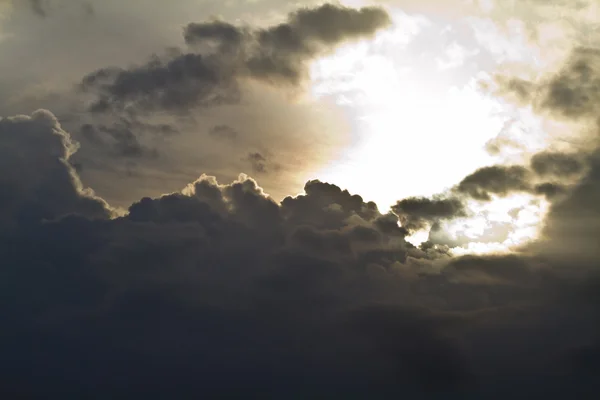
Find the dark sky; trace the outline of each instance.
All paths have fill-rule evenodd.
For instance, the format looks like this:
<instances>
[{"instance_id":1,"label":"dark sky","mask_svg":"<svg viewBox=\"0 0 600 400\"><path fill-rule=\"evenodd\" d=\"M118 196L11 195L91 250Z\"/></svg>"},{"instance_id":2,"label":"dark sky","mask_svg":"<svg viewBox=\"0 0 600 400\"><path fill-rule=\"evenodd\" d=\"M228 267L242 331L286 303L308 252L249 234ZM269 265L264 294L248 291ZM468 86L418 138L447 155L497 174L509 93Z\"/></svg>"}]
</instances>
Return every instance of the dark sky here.
<instances>
[{"instance_id":1,"label":"dark sky","mask_svg":"<svg viewBox=\"0 0 600 400\"><path fill-rule=\"evenodd\" d=\"M0 2L0 393L6 399L346 398L351 399L593 399L600 388L600 144L597 108L600 103L600 48L594 46L597 0L574 2L524 0L520 2L398 1L323 3L268 0L231 2L134 0L4 0Z\"/></svg>"}]
</instances>

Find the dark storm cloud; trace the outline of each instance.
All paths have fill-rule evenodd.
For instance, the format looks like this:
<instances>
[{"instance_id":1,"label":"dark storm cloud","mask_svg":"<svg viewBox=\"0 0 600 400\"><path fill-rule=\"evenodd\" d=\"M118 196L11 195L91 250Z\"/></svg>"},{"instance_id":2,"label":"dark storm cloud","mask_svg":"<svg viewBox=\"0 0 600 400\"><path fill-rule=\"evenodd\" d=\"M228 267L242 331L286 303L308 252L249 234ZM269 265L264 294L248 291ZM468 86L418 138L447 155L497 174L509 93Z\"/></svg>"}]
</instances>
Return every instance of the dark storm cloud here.
<instances>
[{"instance_id":1,"label":"dark storm cloud","mask_svg":"<svg viewBox=\"0 0 600 400\"><path fill-rule=\"evenodd\" d=\"M75 171L69 162L69 158L77 149L77 145L61 127L54 115L44 110L38 110L30 116L19 116L0 119L0 197L2 230L13 226L45 219L51 220L72 213L95 217L107 217L109 213L106 203L94 196L92 192L83 188Z\"/></svg>"},{"instance_id":2,"label":"dark storm cloud","mask_svg":"<svg viewBox=\"0 0 600 400\"><path fill-rule=\"evenodd\" d=\"M522 166L515 165L513 166L507 166L495 165L497 166L484 167L479 169L462 180L456 188L457 192L468 195L473 198L479 200L487 201L491 200L491 194L505 196L511 193L521 191L526 192L530 190L529 175L528 169Z\"/></svg>"},{"instance_id":3,"label":"dark storm cloud","mask_svg":"<svg viewBox=\"0 0 600 400\"><path fill-rule=\"evenodd\" d=\"M588 170L582 179L571 188L566 198L552 206L546 220L545 227L545 235L554 239L548 243L548 251L557 251L566 256L576 259L594 259L600 255L596 241L600 231L600 210L598 206L600 199L600 153L596 150L587 160L587 166Z\"/></svg>"},{"instance_id":4,"label":"dark storm cloud","mask_svg":"<svg viewBox=\"0 0 600 400\"><path fill-rule=\"evenodd\" d=\"M307 183L307 194L288 199L282 207L266 196L253 180L245 177L229 185L218 185L214 178L202 177L182 191L154 199L146 198L132 205L127 216L107 221L90 221L77 216L18 230L0 240L0 254L4 260L2 290L15 301L0 306L12 327L8 334L20 332L19 339L8 347L2 344L2 374L13 379L10 388L22 395L62 392L64 379L76 378L77 384L68 386L71 393L87 394L98 373L110 372L95 394L124 390L141 395L147 392L184 394L201 387L203 393L256 394L268 389L270 393L289 394L289 385L300 373L306 378L294 393L310 393L322 384L349 394L356 390L372 391L371 384L382 384L381 393L400 389L388 379L403 383L403 390L427 391L430 385L450 388L466 379L468 367L454 348L453 339L445 337L443 324L408 305L382 306L369 303L379 297L382 301L400 282L385 288L370 279L366 268L378 265L382 273L394 276L392 264L405 260L408 250L415 249L398 236L388 237L376 222L382 217L372 205L333 186L315 181ZM37 377L35 386L22 386L22 369L27 363ZM51 371L44 367L40 351L56 363ZM188 381L187 372L180 375L176 370L201 373L202 378ZM119 377L125 370L136 371L124 381ZM28 346L30 334L39 338L33 347ZM119 361L116 366L111 360L118 348ZM156 386L147 378L159 373ZM84 358L86 366L74 369Z\"/></svg>"},{"instance_id":5,"label":"dark storm cloud","mask_svg":"<svg viewBox=\"0 0 600 400\"><path fill-rule=\"evenodd\" d=\"M49 396L114 397L120 394L150 398L181 397L200 393L208 397L310 396L323 393L363 398L411 397L446 398L450 395L490 398L503 388L536 396L548 385L532 378L527 384L514 376L539 377L564 368L565 351L579 371L586 371L585 345L594 343L597 325L596 297L576 295L581 282L591 282L585 269L576 263L564 268L538 254L450 258L446 247L429 243L418 249L405 241L406 232L394 214L381 214L375 205L337 186L315 180L307 182L304 193L276 204L250 177L242 176L232 184L220 185L215 178L203 176L179 192L134 202L126 215L110 219L87 219L108 215L104 203L80 190L77 175L67 161L75 146L50 113L42 111L29 116L0 120L1 181L9 190L2 190L3 219L19 220L0 229L0 290L7 301L0 301L3 323L0 345L0 374L4 377L0 391L13 397L45 398ZM590 232L597 200L586 185L598 186L597 174L592 171L566 201L553 208L550 219L559 233L549 229L548 236L562 241L563 235ZM402 202L402 209L423 218L444 219L465 212L457 201L412 199ZM566 385L553 393L564 396L592 381L585 379L577 386L567 381L567 375L555 374L552 381ZM579 232L564 230L576 218L582 224ZM586 239L590 245L597 234Z\"/></svg>"},{"instance_id":6,"label":"dark storm cloud","mask_svg":"<svg viewBox=\"0 0 600 400\"><path fill-rule=\"evenodd\" d=\"M183 110L193 106L232 103L239 101L238 80L243 79L253 79L275 84L298 85L306 76L308 62L345 41L371 36L380 29L390 24L390 17L383 9L375 7L355 9L337 5L326 4L315 8L305 8L289 14L286 22L267 28L242 28L220 21L189 24L184 30L184 38L191 48L217 44L215 51L180 53L156 57L146 64L129 68L106 68L95 71L83 79L82 88L98 96L91 107L91 111L104 112L129 108Z\"/></svg>"},{"instance_id":7,"label":"dark storm cloud","mask_svg":"<svg viewBox=\"0 0 600 400\"><path fill-rule=\"evenodd\" d=\"M464 205L460 200L455 198L439 199L433 199L413 197L401 200L391 207L394 213L398 215L403 227L410 230L415 230L422 229L428 224L442 220L449 220L454 218L466 216L466 211Z\"/></svg>"},{"instance_id":8,"label":"dark storm cloud","mask_svg":"<svg viewBox=\"0 0 600 400\"><path fill-rule=\"evenodd\" d=\"M531 160L531 167L534 172L540 176L571 177L577 175L582 172L584 166L580 156L576 154L568 154L556 152L542 152L534 155Z\"/></svg>"}]
</instances>

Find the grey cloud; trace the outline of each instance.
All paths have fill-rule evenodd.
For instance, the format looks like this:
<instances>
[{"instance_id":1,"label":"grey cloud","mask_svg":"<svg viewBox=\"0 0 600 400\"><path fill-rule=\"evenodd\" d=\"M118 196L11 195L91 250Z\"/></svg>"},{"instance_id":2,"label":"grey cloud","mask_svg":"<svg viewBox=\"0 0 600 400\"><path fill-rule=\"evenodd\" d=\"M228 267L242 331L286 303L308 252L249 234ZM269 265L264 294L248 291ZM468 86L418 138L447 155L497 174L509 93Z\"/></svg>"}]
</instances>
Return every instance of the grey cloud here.
<instances>
[{"instance_id":1,"label":"grey cloud","mask_svg":"<svg viewBox=\"0 0 600 400\"><path fill-rule=\"evenodd\" d=\"M216 41L227 48L240 45L243 41L256 40L258 48L254 49L260 56L277 58L281 56L303 55L311 57L323 50L321 46L333 46L350 39L356 39L372 35L377 31L391 23L390 17L384 9L376 7L365 7L358 9L332 4L324 4L314 8L302 8L289 14L286 22L264 29L256 29L240 28L222 21L216 21L204 23L191 23L184 29L184 38L188 44L197 44L207 41Z\"/></svg>"},{"instance_id":2,"label":"grey cloud","mask_svg":"<svg viewBox=\"0 0 600 400\"><path fill-rule=\"evenodd\" d=\"M600 54L596 48L577 47L573 50L563 66L555 73L534 83L535 91L531 100L539 113L549 112L556 116L590 124L593 128L593 136L586 147L570 153L545 152L535 155L531 161L531 167L538 175L560 179L559 183L553 182L546 182L535 185L534 190L547 196L552 196L553 202L544 224L543 239L530 246L537 252L543 252L558 262L567 264L577 262L583 265L593 265L598 254L595 239L600 232L599 227L600 216L597 211L600 183L598 143L596 134L598 119L595 111L599 102L600 74Z\"/></svg>"},{"instance_id":3,"label":"grey cloud","mask_svg":"<svg viewBox=\"0 0 600 400\"><path fill-rule=\"evenodd\" d=\"M127 124L115 124L111 126L100 125L96 127L95 125L85 124L81 128L81 134L90 142L102 146L109 146L114 154L121 157L135 158L144 157L158 157L158 150L146 146L141 143L138 138Z\"/></svg>"},{"instance_id":4,"label":"grey cloud","mask_svg":"<svg viewBox=\"0 0 600 400\"><path fill-rule=\"evenodd\" d=\"M80 126L79 131L79 138L95 150L106 151L107 155L115 157L132 158L155 158L159 156L159 152L157 148L144 142L151 142L156 139L164 140L180 132L173 124L164 123L146 122L134 116L130 116L117 119L101 120L90 120L90 123L85 123Z\"/></svg>"},{"instance_id":5,"label":"grey cloud","mask_svg":"<svg viewBox=\"0 0 600 400\"><path fill-rule=\"evenodd\" d=\"M374 220L376 224L383 229L390 230L382 220L386 216L381 216L375 203L371 202L365 203L361 196L353 195L337 186L317 180L306 182L304 189L306 196L287 197L281 202L282 214L296 224L314 226L324 229L340 229L348 218L354 215L367 220Z\"/></svg>"},{"instance_id":6,"label":"grey cloud","mask_svg":"<svg viewBox=\"0 0 600 400\"><path fill-rule=\"evenodd\" d=\"M570 177L577 175L583 171L583 164L578 154L570 154L555 152L542 152L534 155L531 160L531 168L537 174L541 176Z\"/></svg>"},{"instance_id":7,"label":"grey cloud","mask_svg":"<svg viewBox=\"0 0 600 400\"><path fill-rule=\"evenodd\" d=\"M287 22L262 30L258 30L256 34L259 45L258 52L248 59L247 65L252 75L268 81L279 81L296 83L301 79L305 78L306 70L305 62L334 46L348 40L371 36L380 29L387 26L391 23L390 17L383 9L375 7L365 7L358 10L328 3L314 9L304 8L290 14Z\"/></svg>"},{"instance_id":8,"label":"grey cloud","mask_svg":"<svg viewBox=\"0 0 600 400\"><path fill-rule=\"evenodd\" d=\"M257 152L253 152L255 153L250 153L247 158L252 167L252 170L257 173L266 173L267 171L267 163L266 165L267 160L263 155Z\"/></svg>"},{"instance_id":9,"label":"grey cloud","mask_svg":"<svg viewBox=\"0 0 600 400\"><path fill-rule=\"evenodd\" d=\"M547 182L539 184L534 187L534 192L537 194L543 195L550 200L554 199L558 196L567 192L567 190L564 185L557 184L555 183Z\"/></svg>"},{"instance_id":10,"label":"grey cloud","mask_svg":"<svg viewBox=\"0 0 600 400\"><path fill-rule=\"evenodd\" d=\"M549 111L559 116L574 119L585 117L595 118L595 111L600 103L600 53L596 48L578 47L573 50L562 68L555 74L534 82L530 82L517 79L500 79L501 89L507 93L515 93L522 101L532 102L539 111Z\"/></svg>"},{"instance_id":11,"label":"grey cloud","mask_svg":"<svg viewBox=\"0 0 600 400\"><path fill-rule=\"evenodd\" d=\"M383 9L375 7L355 9L337 5L326 4L318 7L301 9L288 15L287 22L268 28L240 28L221 21L189 24L184 31L184 38L188 44L195 45L215 43L219 45L216 52L195 53L178 53L154 58L146 64L129 68L104 68L87 75L82 82L82 88L98 96L91 107L92 111L103 112L133 107L145 110L159 109L184 110L192 106L230 103L239 101L238 79L256 79L274 84L298 84L307 74L307 62L345 41L373 35L378 30L390 24L390 17Z\"/></svg>"},{"instance_id":12,"label":"grey cloud","mask_svg":"<svg viewBox=\"0 0 600 400\"><path fill-rule=\"evenodd\" d=\"M20 116L0 119L0 177L2 212L0 213L3 229L13 226L45 219L51 220L72 213L99 218L107 218L111 213L107 204L82 185L69 159L77 151L77 145L61 127L54 115L44 110L38 110L30 116Z\"/></svg>"},{"instance_id":13,"label":"grey cloud","mask_svg":"<svg viewBox=\"0 0 600 400\"><path fill-rule=\"evenodd\" d=\"M394 205L392 209L399 217L403 227L409 230L416 230L424 228L428 224L443 220L447 220L459 217L466 216L465 206L458 198L436 199L431 199L420 197L418 198L414 197L401 200Z\"/></svg>"},{"instance_id":14,"label":"grey cloud","mask_svg":"<svg viewBox=\"0 0 600 400\"><path fill-rule=\"evenodd\" d=\"M593 113L600 99L600 94L599 59L600 53L595 49L580 48L573 51L571 58L563 69L547 83L542 87L543 95L540 105L551 110L556 111L568 117L578 117L587 114Z\"/></svg>"},{"instance_id":15,"label":"grey cloud","mask_svg":"<svg viewBox=\"0 0 600 400\"><path fill-rule=\"evenodd\" d=\"M198 23L189 23L184 29L184 36L185 42L191 45L214 41L226 47L233 46L239 46L244 39L247 33L242 29L231 24L221 21L212 21L214 22Z\"/></svg>"},{"instance_id":16,"label":"grey cloud","mask_svg":"<svg viewBox=\"0 0 600 400\"><path fill-rule=\"evenodd\" d=\"M214 137L219 138L227 139L229 140L233 140L237 138L239 134L235 129L227 125L216 125L209 130L209 134Z\"/></svg>"},{"instance_id":17,"label":"grey cloud","mask_svg":"<svg viewBox=\"0 0 600 400\"><path fill-rule=\"evenodd\" d=\"M218 61L214 57L188 53L171 58L167 55L166 60L156 57L146 65L129 69L115 68L105 68L88 75L82 80L82 88L87 91L98 91L98 98L90 107L91 112L107 112L113 110L124 110L128 107L145 110L162 109L172 110L183 109L192 105L213 105L237 101L239 94L230 74L226 69L220 67Z\"/></svg>"},{"instance_id":18,"label":"grey cloud","mask_svg":"<svg viewBox=\"0 0 600 400\"><path fill-rule=\"evenodd\" d=\"M584 169L584 164L577 155L554 152L543 152L533 155L530 165L531 170L524 166L516 165L498 165L482 168L467 176L453 189L455 193L461 194L480 201L492 201L492 195L505 197L515 193L527 193L543 196L552 201L558 200L560 196L568 192L569 182L558 182L540 181L540 178L545 177L561 179L568 179L580 174ZM538 180L534 175L538 175Z\"/></svg>"},{"instance_id":19,"label":"grey cloud","mask_svg":"<svg viewBox=\"0 0 600 400\"><path fill-rule=\"evenodd\" d=\"M481 168L463 179L458 185L456 189L459 193L466 194L475 199L480 200L487 201L491 200L491 194L505 196L516 191L522 191L526 192L530 190L529 175L528 169L522 166L513 165L515 166L493 166Z\"/></svg>"},{"instance_id":20,"label":"grey cloud","mask_svg":"<svg viewBox=\"0 0 600 400\"><path fill-rule=\"evenodd\" d=\"M595 239L600 233L600 213L597 205L600 198L600 167L598 150L586 159L588 170L583 177L565 194L565 198L553 204L546 219L544 233L548 240L539 245L544 247L547 252L559 252L575 259L592 259L598 255L598 250Z\"/></svg>"}]
</instances>

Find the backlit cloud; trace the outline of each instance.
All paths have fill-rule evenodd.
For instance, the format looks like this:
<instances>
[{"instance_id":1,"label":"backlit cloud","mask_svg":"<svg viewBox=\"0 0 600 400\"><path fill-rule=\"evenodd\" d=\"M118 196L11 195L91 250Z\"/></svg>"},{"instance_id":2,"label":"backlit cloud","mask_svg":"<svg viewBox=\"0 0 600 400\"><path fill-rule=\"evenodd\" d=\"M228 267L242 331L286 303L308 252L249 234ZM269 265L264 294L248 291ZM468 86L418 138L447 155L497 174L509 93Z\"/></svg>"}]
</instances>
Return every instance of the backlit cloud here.
<instances>
[{"instance_id":1,"label":"backlit cloud","mask_svg":"<svg viewBox=\"0 0 600 400\"><path fill-rule=\"evenodd\" d=\"M181 2L96 0L77 2L49 0L9 2L0 25L0 209L0 369L2 398L301 398L420 399L589 398L597 392L600 363L599 247L600 227L600 143L598 139L598 53L593 44L594 2L410 1L320 3L279 1Z\"/></svg>"}]
</instances>

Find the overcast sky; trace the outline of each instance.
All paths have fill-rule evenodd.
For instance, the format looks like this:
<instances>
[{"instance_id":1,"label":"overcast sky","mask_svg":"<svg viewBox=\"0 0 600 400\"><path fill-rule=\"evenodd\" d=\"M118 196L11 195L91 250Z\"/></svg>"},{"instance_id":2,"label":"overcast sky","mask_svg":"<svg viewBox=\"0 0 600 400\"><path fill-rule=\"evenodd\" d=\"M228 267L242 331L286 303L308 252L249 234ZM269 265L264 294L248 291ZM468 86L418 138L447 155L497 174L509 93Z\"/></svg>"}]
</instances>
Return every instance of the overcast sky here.
<instances>
[{"instance_id":1,"label":"overcast sky","mask_svg":"<svg viewBox=\"0 0 600 400\"><path fill-rule=\"evenodd\" d=\"M591 398L600 385L600 249L600 46L600 2L596 0L349 0L341 2L270 0L0 0L0 345L0 393L8 398L303 398L418 399Z\"/></svg>"}]
</instances>

